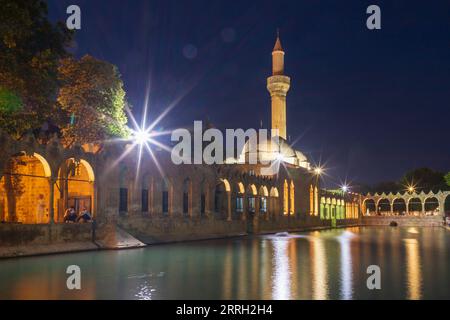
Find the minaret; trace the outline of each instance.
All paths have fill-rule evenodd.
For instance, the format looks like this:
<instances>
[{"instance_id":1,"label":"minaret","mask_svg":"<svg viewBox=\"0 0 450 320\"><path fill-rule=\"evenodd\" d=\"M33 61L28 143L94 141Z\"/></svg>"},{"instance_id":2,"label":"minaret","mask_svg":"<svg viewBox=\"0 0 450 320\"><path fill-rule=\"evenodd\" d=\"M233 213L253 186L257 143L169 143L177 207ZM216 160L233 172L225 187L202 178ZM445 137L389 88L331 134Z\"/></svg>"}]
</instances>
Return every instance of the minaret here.
<instances>
[{"instance_id":1,"label":"minaret","mask_svg":"<svg viewBox=\"0 0 450 320\"><path fill-rule=\"evenodd\" d=\"M290 78L284 75L284 57L285 53L282 48L278 31L277 33L277 37L272 54L272 76L268 77L267 82L267 88L271 96L271 116L272 130L276 129L280 130L278 135L286 140L287 139L286 118L286 96L290 86Z\"/></svg>"}]
</instances>

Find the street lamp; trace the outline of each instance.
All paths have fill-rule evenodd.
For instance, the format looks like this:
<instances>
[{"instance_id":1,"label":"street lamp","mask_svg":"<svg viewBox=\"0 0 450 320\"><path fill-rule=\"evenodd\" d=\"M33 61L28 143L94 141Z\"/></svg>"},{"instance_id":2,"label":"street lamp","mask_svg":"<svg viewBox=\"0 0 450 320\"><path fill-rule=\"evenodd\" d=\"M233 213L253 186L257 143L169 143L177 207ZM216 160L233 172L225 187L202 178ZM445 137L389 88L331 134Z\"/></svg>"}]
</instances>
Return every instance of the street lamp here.
<instances>
[{"instance_id":1,"label":"street lamp","mask_svg":"<svg viewBox=\"0 0 450 320\"><path fill-rule=\"evenodd\" d=\"M323 169L319 167L317 167L314 169L314 173L318 176L319 176L323 173Z\"/></svg>"}]
</instances>

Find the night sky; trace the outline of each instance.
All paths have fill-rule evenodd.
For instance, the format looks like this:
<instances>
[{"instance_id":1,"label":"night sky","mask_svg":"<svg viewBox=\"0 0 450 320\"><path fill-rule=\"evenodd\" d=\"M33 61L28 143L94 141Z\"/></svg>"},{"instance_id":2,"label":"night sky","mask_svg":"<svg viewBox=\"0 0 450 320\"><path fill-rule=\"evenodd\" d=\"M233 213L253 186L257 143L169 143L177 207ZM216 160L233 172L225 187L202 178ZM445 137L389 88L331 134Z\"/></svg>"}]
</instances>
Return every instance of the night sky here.
<instances>
[{"instance_id":1,"label":"night sky","mask_svg":"<svg viewBox=\"0 0 450 320\"><path fill-rule=\"evenodd\" d=\"M321 161L328 168L328 186L344 181L371 183L399 178L408 170L423 166L444 171L450 171L450 1L246 1L187 1L101 0L79 1L52 0L48 3L51 20L67 20L66 7L71 4L79 5L82 12L81 30L77 31L73 52L79 57L89 54L117 65L121 73L134 115L140 117L148 83L150 88L150 121L172 103L178 101L173 109L160 123L160 129L191 127L194 120L208 120L219 128L259 128L262 120L264 128L270 125L270 98L266 88L266 78L271 74L271 53L278 27L285 52L285 74L291 77L291 88L287 97L288 134L295 147L305 153L313 163ZM371 4L380 5L382 14L382 29L373 31L366 29L366 7Z\"/></svg>"}]
</instances>

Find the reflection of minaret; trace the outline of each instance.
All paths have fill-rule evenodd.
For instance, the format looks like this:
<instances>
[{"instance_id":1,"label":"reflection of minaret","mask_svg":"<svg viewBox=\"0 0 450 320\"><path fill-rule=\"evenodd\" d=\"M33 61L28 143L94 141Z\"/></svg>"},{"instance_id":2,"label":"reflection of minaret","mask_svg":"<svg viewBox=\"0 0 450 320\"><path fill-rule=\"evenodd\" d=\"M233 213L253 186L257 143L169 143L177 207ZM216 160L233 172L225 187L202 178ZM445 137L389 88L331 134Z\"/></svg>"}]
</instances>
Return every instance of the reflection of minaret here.
<instances>
[{"instance_id":1,"label":"reflection of minaret","mask_svg":"<svg viewBox=\"0 0 450 320\"><path fill-rule=\"evenodd\" d=\"M275 44L272 54L272 76L268 77L267 82L267 88L271 96L271 114L272 130L277 129L279 130L278 135L286 140L287 136L286 123L286 96L290 86L290 78L284 75L284 56L285 54L282 48L279 34L277 34L277 38Z\"/></svg>"}]
</instances>

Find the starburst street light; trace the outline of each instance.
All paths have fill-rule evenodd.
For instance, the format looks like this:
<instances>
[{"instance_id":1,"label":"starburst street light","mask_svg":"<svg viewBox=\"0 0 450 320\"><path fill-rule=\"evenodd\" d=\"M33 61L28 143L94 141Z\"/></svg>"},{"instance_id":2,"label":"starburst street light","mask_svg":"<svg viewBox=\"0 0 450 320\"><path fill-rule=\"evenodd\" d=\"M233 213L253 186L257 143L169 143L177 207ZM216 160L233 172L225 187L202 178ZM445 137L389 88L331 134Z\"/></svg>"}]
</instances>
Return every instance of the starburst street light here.
<instances>
[{"instance_id":1,"label":"starburst street light","mask_svg":"<svg viewBox=\"0 0 450 320\"><path fill-rule=\"evenodd\" d=\"M319 176L323 173L323 169L321 167L317 167L314 169L314 173Z\"/></svg>"},{"instance_id":2,"label":"starburst street light","mask_svg":"<svg viewBox=\"0 0 450 320\"><path fill-rule=\"evenodd\" d=\"M349 189L348 185L345 184L341 186L341 189L344 193L348 191Z\"/></svg>"},{"instance_id":3,"label":"starburst street light","mask_svg":"<svg viewBox=\"0 0 450 320\"><path fill-rule=\"evenodd\" d=\"M130 130L132 131L131 136L132 136L132 140L139 145L144 145L144 144L149 142L151 138L151 136L150 131L139 128L136 130Z\"/></svg>"}]
</instances>

